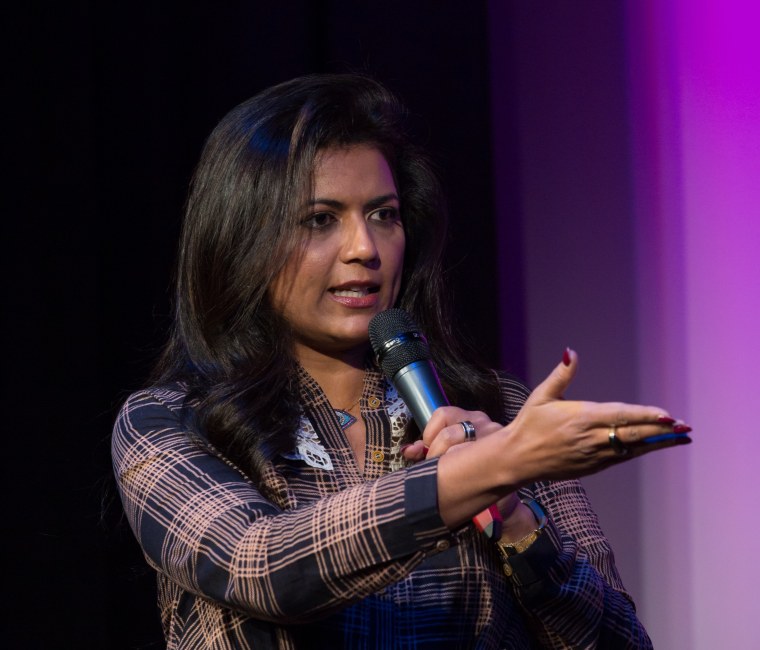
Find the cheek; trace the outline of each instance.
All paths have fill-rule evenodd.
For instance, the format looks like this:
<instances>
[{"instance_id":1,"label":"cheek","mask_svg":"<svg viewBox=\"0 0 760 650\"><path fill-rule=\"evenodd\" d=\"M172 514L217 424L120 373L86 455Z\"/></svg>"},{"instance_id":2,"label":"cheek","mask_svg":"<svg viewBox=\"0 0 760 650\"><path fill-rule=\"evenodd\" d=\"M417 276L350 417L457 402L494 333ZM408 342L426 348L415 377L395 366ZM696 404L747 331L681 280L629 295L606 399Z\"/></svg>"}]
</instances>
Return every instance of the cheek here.
<instances>
[{"instance_id":1,"label":"cheek","mask_svg":"<svg viewBox=\"0 0 760 650\"><path fill-rule=\"evenodd\" d=\"M332 257L329 250L325 247L313 245L301 257L299 265L293 271L293 285L301 291L316 290L322 289L329 279L331 269Z\"/></svg>"},{"instance_id":2,"label":"cheek","mask_svg":"<svg viewBox=\"0 0 760 650\"><path fill-rule=\"evenodd\" d=\"M304 291L316 286L320 278L325 276L325 256L319 248L311 244L298 253L293 254L270 287L269 293L273 306L279 310L283 310L288 303L303 297Z\"/></svg>"}]
</instances>

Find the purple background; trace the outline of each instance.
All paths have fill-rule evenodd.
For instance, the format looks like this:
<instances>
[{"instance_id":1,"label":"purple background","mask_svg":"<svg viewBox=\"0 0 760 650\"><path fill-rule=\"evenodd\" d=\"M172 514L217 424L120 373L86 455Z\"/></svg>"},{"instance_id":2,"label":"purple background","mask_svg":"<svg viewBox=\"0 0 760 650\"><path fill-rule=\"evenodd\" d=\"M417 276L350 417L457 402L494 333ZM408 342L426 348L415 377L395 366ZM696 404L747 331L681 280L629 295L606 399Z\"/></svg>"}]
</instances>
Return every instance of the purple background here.
<instances>
[{"instance_id":1,"label":"purple background","mask_svg":"<svg viewBox=\"0 0 760 650\"><path fill-rule=\"evenodd\" d=\"M571 395L588 399L634 401L661 405L694 426L694 445L652 456L584 480L614 546L623 577L637 599L639 611L657 647L682 650L759 647L757 629L760 535L758 515L760 438L752 406L758 400L760 356L760 11L752 1L707 2L631 0L624 6L605 3L510 3L510 11L492 1L494 112L497 207L511 202L499 181L512 171L500 165L499 150L512 144L499 120L518 120L518 137L528 378L535 383L553 366L566 343L579 351L582 369ZM516 233L501 229L501 243ZM504 104L517 105L505 119Z\"/></svg>"}]
</instances>

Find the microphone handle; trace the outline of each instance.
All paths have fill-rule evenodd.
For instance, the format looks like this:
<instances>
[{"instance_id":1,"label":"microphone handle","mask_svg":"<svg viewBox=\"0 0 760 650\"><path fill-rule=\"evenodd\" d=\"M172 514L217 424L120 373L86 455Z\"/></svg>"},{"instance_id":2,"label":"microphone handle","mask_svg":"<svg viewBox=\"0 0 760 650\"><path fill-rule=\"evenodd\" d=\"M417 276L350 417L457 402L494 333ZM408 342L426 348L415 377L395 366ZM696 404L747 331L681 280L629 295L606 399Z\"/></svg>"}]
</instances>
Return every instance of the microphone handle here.
<instances>
[{"instance_id":1,"label":"microphone handle","mask_svg":"<svg viewBox=\"0 0 760 650\"><path fill-rule=\"evenodd\" d=\"M441 406L448 406L449 402L444 393L436 372L430 361L424 360L410 363L399 370L393 378L393 383L409 408L415 421L422 431L427 424L434 410ZM502 525L502 518L497 506L495 503L485 510L474 516L472 520L477 529L494 542L501 537Z\"/></svg>"},{"instance_id":2,"label":"microphone handle","mask_svg":"<svg viewBox=\"0 0 760 650\"><path fill-rule=\"evenodd\" d=\"M426 426L433 412L440 406L448 406L449 402L444 393L436 373L430 361L423 360L411 363L400 369L393 378L393 383L409 408L415 421L419 425L421 430Z\"/></svg>"}]
</instances>

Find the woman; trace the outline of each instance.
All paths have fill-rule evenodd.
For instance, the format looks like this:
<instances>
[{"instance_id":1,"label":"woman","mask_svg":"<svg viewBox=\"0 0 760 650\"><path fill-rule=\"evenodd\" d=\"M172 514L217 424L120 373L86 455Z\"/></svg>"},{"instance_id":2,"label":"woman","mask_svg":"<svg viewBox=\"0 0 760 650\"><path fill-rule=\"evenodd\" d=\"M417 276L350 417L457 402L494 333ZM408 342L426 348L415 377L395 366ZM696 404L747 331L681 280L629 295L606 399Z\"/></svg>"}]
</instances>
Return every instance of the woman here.
<instances>
[{"instance_id":1,"label":"woman","mask_svg":"<svg viewBox=\"0 0 760 650\"><path fill-rule=\"evenodd\" d=\"M150 564L157 570L162 618L168 648L413 648L650 647L649 640L620 581L611 551L576 477L689 438L649 442L667 432L688 430L658 407L564 401L561 396L577 368L577 355L568 349L551 375L530 395L520 383L470 363L451 337L441 286L441 257L445 226L439 186L424 156L402 133L403 110L389 92L374 81L354 75L319 75L296 79L267 90L232 110L209 136L194 176L180 245L175 324L152 386L129 397L116 422L113 441L114 467L127 516ZM370 351L367 330L372 316L394 306L406 308L425 334L451 406L435 411L422 436L392 385L383 378ZM471 519L496 503L504 525L477 532Z\"/></svg>"}]
</instances>

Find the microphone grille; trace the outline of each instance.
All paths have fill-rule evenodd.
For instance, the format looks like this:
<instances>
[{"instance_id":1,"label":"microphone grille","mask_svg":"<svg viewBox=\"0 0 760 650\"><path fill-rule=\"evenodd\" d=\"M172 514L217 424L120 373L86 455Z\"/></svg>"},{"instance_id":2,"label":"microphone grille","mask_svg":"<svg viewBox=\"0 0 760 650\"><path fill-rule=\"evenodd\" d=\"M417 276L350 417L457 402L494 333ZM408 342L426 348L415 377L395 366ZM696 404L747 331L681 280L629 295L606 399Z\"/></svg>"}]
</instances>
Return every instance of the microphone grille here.
<instances>
[{"instance_id":1,"label":"microphone grille","mask_svg":"<svg viewBox=\"0 0 760 650\"><path fill-rule=\"evenodd\" d=\"M392 380L400 369L414 362L430 360L430 353L427 341L410 315L403 309L393 308L376 314L369 323L369 337L373 350L377 356L381 367L386 377Z\"/></svg>"}]
</instances>

